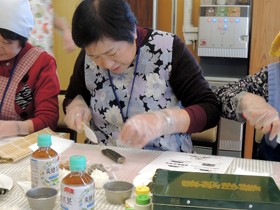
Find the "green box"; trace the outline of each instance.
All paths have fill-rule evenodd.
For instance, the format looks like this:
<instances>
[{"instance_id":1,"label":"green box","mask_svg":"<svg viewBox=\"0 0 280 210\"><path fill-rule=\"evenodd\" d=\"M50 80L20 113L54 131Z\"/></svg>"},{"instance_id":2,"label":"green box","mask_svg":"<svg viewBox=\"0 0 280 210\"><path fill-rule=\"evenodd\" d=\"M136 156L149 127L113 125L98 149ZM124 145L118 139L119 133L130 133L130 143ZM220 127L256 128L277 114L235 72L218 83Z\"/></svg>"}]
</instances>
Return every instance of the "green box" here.
<instances>
[{"instance_id":1,"label":"green box","mask_svg":"<svg viewBox=\"0 0 280 210\"><path fill-rule=\"evenodd\" d=\"M233 209L237 210L244 209L263 210L270 209L275 210L280 208L280 192L272 177L238 175L220 174L204 173L184 172L163 170L158 169L155 178L155 186L153 196L153 210L181 210L192 209L197 210L220 209L218 210Z\"/></svg>"}]
</instances>

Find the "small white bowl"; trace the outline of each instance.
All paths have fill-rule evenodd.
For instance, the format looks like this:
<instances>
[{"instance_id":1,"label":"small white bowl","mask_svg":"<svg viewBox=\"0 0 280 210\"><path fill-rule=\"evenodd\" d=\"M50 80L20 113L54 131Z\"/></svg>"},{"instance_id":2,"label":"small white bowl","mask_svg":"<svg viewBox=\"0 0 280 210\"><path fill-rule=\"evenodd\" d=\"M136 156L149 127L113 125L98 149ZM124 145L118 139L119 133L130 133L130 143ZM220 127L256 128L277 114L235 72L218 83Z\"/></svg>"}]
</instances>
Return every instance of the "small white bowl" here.
<instances>
[{"instance_id":1,"label":"small white bowl","mask_svg":"<svg viewBox=\"0 0 280 210\"><path fill-rule=\"evenodd\" d=\"M105 184L104 184L103 188L104 188L107 201L110 203L118 205L126 203L125 202L125 200L129 199L131 196L132 191L133 187L133 184L129 182L121 181L113 181Z\"/></svg>"},{"instance_id":2,"label":"small white bowl","mask_svg":"<svg viewBox=\"0 0 280 210\"><path fill-rule=\"evenodd\" d=\"M39 188L34 188L29 190L26 192L26 196L28 200L30 207L35 210L52 210L55 206L55 204L58 192L56 189L52 188L42 187L37 187Z\"/></svg>"}]
</instances>

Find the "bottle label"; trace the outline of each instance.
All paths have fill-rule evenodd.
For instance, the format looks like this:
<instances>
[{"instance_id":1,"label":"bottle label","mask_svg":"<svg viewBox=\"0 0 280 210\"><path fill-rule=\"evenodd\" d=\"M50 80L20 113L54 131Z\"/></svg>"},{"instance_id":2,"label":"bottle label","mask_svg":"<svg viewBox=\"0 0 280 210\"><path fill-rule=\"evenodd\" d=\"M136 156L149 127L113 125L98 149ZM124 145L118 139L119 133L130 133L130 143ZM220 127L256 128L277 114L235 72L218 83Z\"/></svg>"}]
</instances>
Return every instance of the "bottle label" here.
<instances>
[{"instance_id":1,"label":"bottle label","mask_svg":"<svg viewBox=\"0 0 280 210\"><path fill-rule=\"evenodd\" d=\"M50 187L54 188L58 190L59 188L59 155L55 157L50 159L41 159L31 158L31 176L32 188L39 187Z\"/></svg>"},{"instance_id":2,"label":"bottle label","mask_svg":"<svg viewBox=\"0 0 280 210\"><path fill-rule=\"evenodd\" d=\"M95 197L95 193L94 182L93 183L85 186L71 186L61 183L61 190L60 188L61 194L61 209L68 210L75 210L79 209L88 210L94 210Z\"/></svg>"}]
</instances>

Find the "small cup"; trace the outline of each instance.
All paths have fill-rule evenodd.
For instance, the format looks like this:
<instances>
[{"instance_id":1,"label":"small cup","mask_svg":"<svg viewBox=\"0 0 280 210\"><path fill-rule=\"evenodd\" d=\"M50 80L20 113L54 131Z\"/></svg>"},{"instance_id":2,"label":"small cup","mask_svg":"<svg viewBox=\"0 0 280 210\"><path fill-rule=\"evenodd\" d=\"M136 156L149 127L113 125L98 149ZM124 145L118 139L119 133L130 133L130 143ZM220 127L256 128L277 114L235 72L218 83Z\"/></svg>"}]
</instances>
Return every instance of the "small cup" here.
<instances>
[{"instance_id":1,"label":"small cup","mask_svg":"<svg viewBox=\"0 0 280 210\"><path fill-rule=\"evenodd\" d=\"M129 199L131 196L132 191L133 187L133 184L129 182L121 181L113 181L105 184L104 184L103 188L104 188L107 201L110 203L118 205L126 203L125 202L125 200Z\"/></svg>"},{"instance_id":2,"label":"small cup","mask_svg":"<svg viewBox=\"0 0 280 210\"><path fill-rule=\"evenodd\" d=\"M35 210L52 210L55 206L55 204L58 192L56 189L52 188L42 187L37 187L39 188L34 188L29 190L26 192L26 196L28 200L30 207Z\"/></svg>"}]
</instances>

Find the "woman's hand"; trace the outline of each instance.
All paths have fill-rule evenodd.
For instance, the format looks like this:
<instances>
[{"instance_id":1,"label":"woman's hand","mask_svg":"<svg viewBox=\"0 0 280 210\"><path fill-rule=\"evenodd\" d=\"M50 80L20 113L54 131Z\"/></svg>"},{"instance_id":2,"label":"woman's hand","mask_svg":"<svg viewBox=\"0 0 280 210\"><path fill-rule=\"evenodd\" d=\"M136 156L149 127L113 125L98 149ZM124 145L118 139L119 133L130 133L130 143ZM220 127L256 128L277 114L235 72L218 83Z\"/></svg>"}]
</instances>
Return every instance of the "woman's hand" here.
<instances>
[{"instance_id":1,"label":"woman's hand","mask_svg":"<svg viewBox=\"0 0 280 210\"><path fill-rule=\"evenodd\" d=\"M71 31L68 27L67 29L64 29L62 33L63 42L63 46L64 50L68 53L70 53L76 49L77 48L72 38Z\"/></svg>"},{"instance_id":2,"label":"woman's hand","mask_svg":"<svg viewBox=\"0 0 280 210\"><path fill-rule=\"evenodd\" d=\"M6 121L0 120L0 139L3 138L15 136L25 135L29 134L28 123L27 121Z\"/></svg>"},{"instance_id":3,"label":"woman's hand","mask_svg":"<svg viewBox=\"0 0 280 210\"><path fill-rule=\"evenodd\" d=\"M239 101L236 112L239 113L243 114L245 118L249 121L250 125L255 127L257 129L261 130L263 134L266 134L270 132L270 139L274 139L274 138L280 131L280 124L279 115L278 111L265 101L265 99L260 96L249 93L243 92L235 97L239 97Z\"/></svg>"},{"instance_id":4,"label":"woman's hand","mask_svg":"<svg viewBox=\"0 0 280 210\"><path fill-rule=\"evenodd\" d=\"M163 110L141 114L136 115L128 119L121 131L119 139L121 141L125 144L133 147L137 146L137 147L141 148L148 144L151 141L163 135L173 133L186 132L189 126L190 120L188 113L182 109L163 109Z\"/></svg>"},{"instance_id":5,"label":"woman's hand","mask_svg":"<svg viewBox=\"0 0 280 210\"><path fill-rule=\"evenodd\" d=\"M89 120L91 116L91 112L89 108L81 95L77 95L69 105L67 106L66 111L66 115L64 120L66 124L70 129L75 130L80 133L83 131L83 127L82 122L83 122L87 123Z\"/></svg>"}]
</instances>

